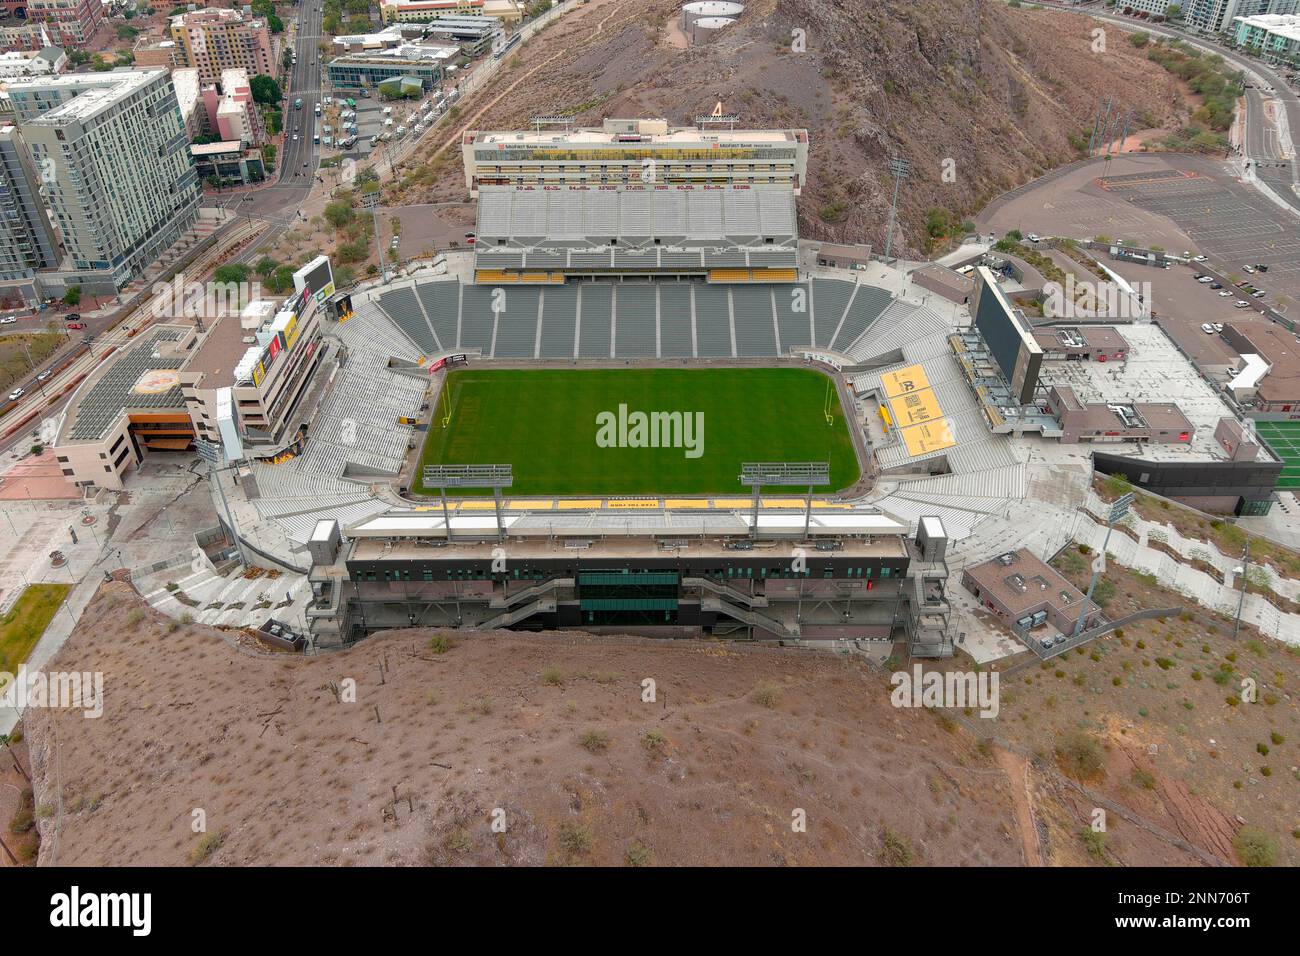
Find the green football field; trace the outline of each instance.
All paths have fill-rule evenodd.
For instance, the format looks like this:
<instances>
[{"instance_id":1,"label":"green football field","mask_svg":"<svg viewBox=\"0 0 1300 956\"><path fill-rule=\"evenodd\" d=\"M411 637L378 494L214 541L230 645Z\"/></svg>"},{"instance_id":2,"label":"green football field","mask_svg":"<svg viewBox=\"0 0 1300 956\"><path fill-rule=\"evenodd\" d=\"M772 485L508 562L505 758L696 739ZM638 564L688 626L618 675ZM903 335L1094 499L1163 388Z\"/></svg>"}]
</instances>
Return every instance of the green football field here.
<instances>
[{"instance_id":1,"label":"green football field","mask_svg":"<svg viewBox=\"0 0 1300 956\"><path fill-rule=\"evenodd\" d=\"M1284 467L1277 483L1277 488L1290 489L1300 488L1300 422L1290 421L1256 421L1255 428L1257 435L1265 441L1283 461Z\"/></svg>"},{"instance_id":2,"label":"green football field","mask_svg":"<svg viewBox=\"0 0 1300 956\"><path fill-rule=\"evenodd\" d=\"M749 494L738 480L742 461L829 461L833 490L849 486L860 474L838 395L826 375L807 369L724 369L465 370L450 373L434 410L420 463L424 464L511 464L514 478L511 495L648 495ZM437 495L437 488L425 488L417 476L415 491ZM649 417L653 413L683 413L675 419ZM646 413L644 426L638 430L636 412ZM489 490L463 490L456 493L483 494Z\"/></svg>"}]
</instances>

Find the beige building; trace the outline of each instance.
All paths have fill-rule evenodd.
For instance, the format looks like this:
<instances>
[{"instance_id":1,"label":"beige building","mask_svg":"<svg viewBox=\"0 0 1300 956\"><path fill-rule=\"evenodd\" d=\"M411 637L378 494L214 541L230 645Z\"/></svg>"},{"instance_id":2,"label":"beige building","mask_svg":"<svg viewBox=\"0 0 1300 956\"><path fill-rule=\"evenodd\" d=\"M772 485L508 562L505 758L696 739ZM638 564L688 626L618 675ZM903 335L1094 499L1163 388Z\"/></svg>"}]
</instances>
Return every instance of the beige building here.
<instances>
[{"instance_id":1,"label":"beige building","mask_svg":"<svg viewBox=\"0 0 1300 956\"><path fill-rule=\"evenodd\" d=\"M238 9L209 8L175 16L170 23L171 38L176 43L173 65L198 68L202 84L214 84L220 82L222 70L243 68L250 75L273 75L274 52L269 28L265 20L245 18Z\"/></svg>"},{"instance_id":2,"label":"beige building","mask_svg":"<svg viewBox=\"0 0 1300 956\"><path fill-rule=\"evenodd\" d=\"M381 16L384 23L420 23L429 22L444 16L463 15L494 16L507 23L516 23L522 20L526 5L516 0L381 0Z\"/></svg>"},{"instance_id":3,"label":"beige building","mask_svg":"<svg viewBox=\"0 0 1300 956\"><path fill-rule=\"evenodd\" d=\"M150 327L81 383L62 415L54 450L64 476L83 490L123 489L126 477L153 453L188 453L196 439L222 444L231 459L266 459L300 448L312 398L322 386L315 375L323 360L321 316L327 294L304 289L279 305L258 299L243 309L227 311L210 321L188 317L194 299L178 290L170 299L187 305L173 310L182 315Z\"/></svg>"}]
</instances>

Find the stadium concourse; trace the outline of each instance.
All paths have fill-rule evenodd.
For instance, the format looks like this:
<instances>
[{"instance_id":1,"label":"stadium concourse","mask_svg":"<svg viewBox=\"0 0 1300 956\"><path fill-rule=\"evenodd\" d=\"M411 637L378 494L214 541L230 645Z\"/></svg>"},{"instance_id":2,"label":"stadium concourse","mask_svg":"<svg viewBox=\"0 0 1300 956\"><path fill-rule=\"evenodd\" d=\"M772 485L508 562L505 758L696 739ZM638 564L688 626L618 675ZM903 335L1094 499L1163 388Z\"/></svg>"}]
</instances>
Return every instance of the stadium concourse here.
<instances>
[{"instance_id":1,"label":"stadium concourse","mask_svg":"<svg viewBox=\"0 0 1300 956\"><path fill-rule=\"evenodd\" d=\"M941 408L950 442L946 447L914 453L898 428L882 429L880 419L858 409L858 427L867 429L879 472L874 490L855 501L816 498L815 512L884 512L913 529L922 515L940 514L955 541L1026 494L1025 468L1003 436L990 435L945 338L954 325L968 321L961 308L922 294L900 270L873 264L870 273L813 266L802 283L755 286L716 286L697 281L629 282L572 281L560 287L508 289L502 312L492 311L491 289L462 281L469 257L451 254L447 266L359 289L352 294L354 314L328 332L346 352L319 407L301 454L285 460L252 464L255 497L235 496L236 520L257 545L298 569L306 565L306 544L319 519L334 519L343 530L384 512L431 509L406 503L390 487L417 436L413 426L398 419L419 420L429 396L430 375L417 364L426 356L460 350L489 359L572 365L587 360L733 360L775 358L806 349L842 367L860 399L886 400L883 382L890 372L920 366ZM601 512L708 510L746 514L751 501L740 492L735 497L619 499L506 499L506 511L515 515L538 511ZM467 500L450 505L465 522L491 521L492 501ZM767 497L764 508L799 511L799 498ZM806 312L799 312L796 291L806 297Z\"/></svg>"}]
</instances>

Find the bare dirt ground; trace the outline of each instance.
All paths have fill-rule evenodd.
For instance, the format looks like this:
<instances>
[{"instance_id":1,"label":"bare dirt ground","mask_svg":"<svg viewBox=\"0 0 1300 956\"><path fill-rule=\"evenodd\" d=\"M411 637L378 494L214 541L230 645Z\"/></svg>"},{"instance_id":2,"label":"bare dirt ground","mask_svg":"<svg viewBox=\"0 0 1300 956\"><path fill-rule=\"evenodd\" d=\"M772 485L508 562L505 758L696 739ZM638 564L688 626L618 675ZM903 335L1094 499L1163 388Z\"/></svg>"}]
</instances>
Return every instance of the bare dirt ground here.
<instances>
[{"instance_id":1,"label":"bare dirt ground","mask_svg":"<svg viewBox=\"0 0 1300 956\"><path fill-rule=\"evenodd\" d=\"M988 731L1031 757L1037 767L1061 762L1062 743L1078 732L1097 743L1101 767L1076 781L1094 797L1114 802L1160 832L1173 835L1197 848L1202 857L1235 864L1234 837L1244 824L1263 829L1275 843L1277 865L1300 865L1300 705L1294 690L1300 682L1300 653L1245 626L1234 642L1231 620L1201 607L1114 563L1106 571L1117 591L1106 612L1119 617L1137 608L1186 606L1180 617L1137 622L1083 648L1044 663L1035 663L1002 679L1002 710ZM1057 787L1057 805L1076 803L1079 813L1048 832L1046 851L1053 863L1074 863L1087 856L1079 832L1098 802ZM1169 843L1129 824L1122 835L1112 827L1101 858L1116 863L1116 852L1130 864L1164 859ZM1086 588L1087 562L1057 561L1065 575ZM1258 697L1251 703L1241 681L1254 680Z\"/></svg>"},{"instance_id":2,"label":"bare dirt ground","mask_svg":"<svg viewBox=\"0 0 1300 956\"><path fill-rule=\"evenodd\" d=\"M1293 839L1280 828L1294 815L1293 704L1259 704L1253 714L1215 715L1209 701L1185 734L1164 727L1173 714L1137 721L1129 704L1076 685L1032 667L1007 680L999 719L891 706L888 678L859 662L799 651L699 642L622 641L575 634L458 636L443 654L430 644L436 631L400 631L371 638L346 652L307 659L260 649L245 633L170 622L146 607L128 584L106 583L51 668L104 672L105 715L90 721L76 711L30 710L22 724L36 791L31 811L41 834L40 863L69 865L436 864L442 865L699 864L726 865L1198 865L1230 861L1237 814L1265 825L1293 863ZM1094 728L1106 758L1104 769L1082 782L1065 776L1053 751L1075 726ZM1234 791L1229 778L1265 730L1259 719L1287 734L1272 763L1280 772ZM1081 836L1099 802L1112 808L1104 846L1090 852ZM1094 666L1082 658L1061 663L1067 674ZM642 702L644 679L655 680L656 701ZM807 815L806 833L790 826L799 809ZM1219 738L1215 757L1202 744L1207 734ZM207 834L192 829L199 811ZM1284 663L1267 651L1261 664Z\"/></svg>"}]
</instances>

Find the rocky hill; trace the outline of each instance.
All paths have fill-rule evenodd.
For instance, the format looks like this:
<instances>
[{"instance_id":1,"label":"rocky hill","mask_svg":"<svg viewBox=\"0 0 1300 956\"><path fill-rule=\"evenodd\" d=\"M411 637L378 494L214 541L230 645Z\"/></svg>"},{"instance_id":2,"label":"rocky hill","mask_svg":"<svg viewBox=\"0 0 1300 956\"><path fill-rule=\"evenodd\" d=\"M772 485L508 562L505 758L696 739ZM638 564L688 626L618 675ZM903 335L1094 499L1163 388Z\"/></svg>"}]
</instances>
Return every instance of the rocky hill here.
<instances>
[{"instance_id":1,"label":"rocky hill","mask_svg":"<svg viewBox=\"0 0 1300 956\"><path fill-rule=\"evenodd\" d=\"M661 116L686 124L720 100L748 126L808 127L812 144L808 187L800 201L801 230L806 237L883 244L891 187L886 164L892 154L909 159L913 171L900 199L903 251L924 251L928 212L939 208L958 224L994 196L1080 155L1102 96L1112 96L1145 127L1176 125L1187 113L1179 86L1112 27L1098 40L1098 23L1075 13L1007 6L995 0L757 0L711 44L690 47L681 32L677 0L592 0L531 41L485 90L465 103L454 129L524 126L532 115L572 114L580 124L595 124L604 116ZM404 203L463 197L463 174L453 145L435 162L409 168L397 198ZM445 134L427 147L424 156L456 138Z\"/></svg>"}]
</instances>

